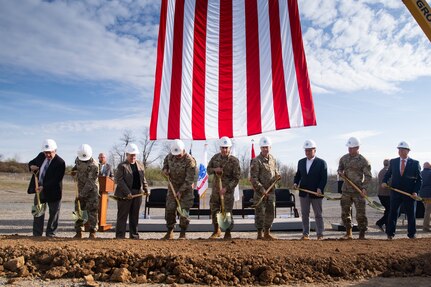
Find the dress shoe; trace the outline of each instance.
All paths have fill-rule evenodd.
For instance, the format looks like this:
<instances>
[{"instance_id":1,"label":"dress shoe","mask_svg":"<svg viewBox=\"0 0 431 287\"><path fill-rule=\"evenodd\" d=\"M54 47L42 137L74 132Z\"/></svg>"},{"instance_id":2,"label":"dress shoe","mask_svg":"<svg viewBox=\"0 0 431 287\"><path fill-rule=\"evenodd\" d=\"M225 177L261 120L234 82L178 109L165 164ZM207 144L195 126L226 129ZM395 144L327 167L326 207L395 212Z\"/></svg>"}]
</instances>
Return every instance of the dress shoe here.
<instances>
[{"instance_id":1,"label":"dress shoe","mask_svg":"<svg viewBox=\"0 0 431 287\"><path fill-rule=\"evenodd\" d=\"M377 227L380 231L385 232L385 229L384 231L383 225L376 224Z\"/></svg>"},{"instance_id":2,"label":"dress shoe","mask_svg":"<svg viewBox=\"0 0 431 287\"><path fill-rule=\"evenodd\" d=\"M301 240L309 240L309 238L310 240L309 235L304 234L301 238Z\"/></svg>"}]
</instances>

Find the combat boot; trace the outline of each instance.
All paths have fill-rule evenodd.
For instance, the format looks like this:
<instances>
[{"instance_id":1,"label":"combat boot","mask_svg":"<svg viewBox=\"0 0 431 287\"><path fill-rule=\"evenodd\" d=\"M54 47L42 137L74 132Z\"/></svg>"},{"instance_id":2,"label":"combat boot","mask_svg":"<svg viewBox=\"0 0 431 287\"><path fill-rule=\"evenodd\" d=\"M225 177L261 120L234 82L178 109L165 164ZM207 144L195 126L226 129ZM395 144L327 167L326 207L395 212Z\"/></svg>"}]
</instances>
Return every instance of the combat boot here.
<instances>
[{"instance_id":1,"label":"combat boot","mask_svg":"<svg viewBox=\"0 0 431 287\"><path fill-rule=\"evenodd\" d=\"M351 228L346 228L346 234L342 237L339 239L345 240L349 240L353 239L352 234L352 228L350 227Z\"/></svg>"},{"instance_id":2,"label":"combat boot","mask_svg":"<svg viewBox=\"0 0 431 287\"><path fill-rule=\"evenodd\" d=\"M216 239L220 237L221 235L221 231L218 224L214 224L214 231L210 237L208 238L211 239Z\"/></svg>"},{"instance_id":3,"label":"combat boot","mask_svg":"<svg viewBox=\"0 0 431 287\"><path fill-rule=\"evenodd\" d=\"M186 238L186 229L181 228L180 234L178 239L185 240Z\"/></svg>"},{"instance_id":4,"label":"combat boot","mask_svg":"<svg viewBox=\"0 0 431 287\"><path fill-rule=\"evenodd\" d=\"M73 238L81 239L82 237L82 232L81 231L77 231L75 236Z\"/></svg>"},{"instance_id":5,"label":"combat boot","mask_svg":"<svg viewBox=\"0 0 431 287\"><path fill-rule=\"evenodd\" d=\"M89 239L95 239L96 237L96 231L91 231L89 235Z\"/></svg>"},{"instance_id":6,"label":"combat boot","mask_svg":"<svg viewBox=\"0 0 431 287\"><path fill-rule=\"evenodd\" d=\"M275 240L278 239L270 234L270 229L265 229L264 232L264 237L262 237L266 240Z\"/></svg>"},{"instance_id":7,"label":"combat boot","mask_svg":"<svg viewBox=\"0 0 431 287\"><path fill-rule=\"evenodd\" d=\"M174 239L174 237L173 228L169 228L167 232L163 238L161 239L166 240L170 240Z\"/></svg>"},{"instance_id":8,"label":"combat boot","mask_svg":"<svg viewBox=\"0 0 431 287\"><path fill-rule=\"evenodd\" d=\"M226 230L224 237L225 240L229 240L232 239L231 232L230 230Z\"/></svg>"},{"instance_id":9,"label":"combat boot","mask_svg":"<svg viewBox=\"0 0 431 287\"><path fill-rule=\"evenodd\" d=\"M360 230L359 235L359 240L365 240L365 230Z\"/></svg>"},{"instance_id":10,"label":"combat boot","mask_svg":"<svg viewBox=\"0 0 431 287\"><path fill-rule=\"evenodd\" d=\"M262 240L263 238L263 234L262 229L258 229L257 236L257 240Z\"/></svg>"}]
</instances>

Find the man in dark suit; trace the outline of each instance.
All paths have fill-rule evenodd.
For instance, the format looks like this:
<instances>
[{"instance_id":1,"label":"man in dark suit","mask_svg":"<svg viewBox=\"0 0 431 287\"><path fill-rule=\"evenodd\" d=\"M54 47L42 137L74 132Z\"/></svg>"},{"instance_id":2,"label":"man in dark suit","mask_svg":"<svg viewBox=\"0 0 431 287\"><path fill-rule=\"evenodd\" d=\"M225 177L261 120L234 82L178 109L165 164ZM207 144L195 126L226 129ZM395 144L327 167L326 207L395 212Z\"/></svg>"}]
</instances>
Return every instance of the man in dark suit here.
<instances>
[{"instance_id":1,"label":"man in dark suit","mask_svg":"<svg viewBox=\"0 0 431 287\"><path fill-rule=\"evenodd\" d=\"M408 157L408 154L410 150L409 145L403 141L397 145L399 157L390 160L389 168L384 177L382 187L388 187L387 183L390 179L392 187L409 193L416 197L420 188L422 180L419 162ZM408 237L412 239L416 237L416 217L415 215L416 203L414 199L410 197L391 190L390 195L390 211L387 232L388 239L392 239L395 234L399 208L403 202L408 221Z\"/></svg>"},{"instance_id":2,"label":"man in dark suit","mask_svg":"<svg viewBox=\"0 0 431 287\"><path fill-rule=\"evenodd\" d=\"M46 237L54 237L58 226L59 215L62 195L62 182L65 172L65 163L63 159L56 154L57 146L56 142L52 139L48 139L43 142L42 151L38 155L38 156L29 162L29 169L34 173L38 172L37 174L39 182L38 191L35 187L35 175L32 177L28 191L28 193L34 193L38 192L42 203L47 203L49 208L49 217L46 232ZM42 216L34 217L33 228L33 236L42 236L43 232L45 213Z\"/></svg>"},{"instance_id":3,"label":"man in dark suit","mask_svg":"<svg viewBox=\"0 0 431 287\"><path fill-rule=\"evenodd\" d=\"M98 158L99 162L99 174L100 176L104 176L113 177L113 172L110 164L107 163L107 159L105 154L104 153L100 153Z\"/></svg>"},{"instance_id":4,"label":"man in dark suit","mask_svg":"<svg viewBox=\"0 0 431 287\"><path fill-rule=\"evenodd\" d=\"M323 195L327 180L327 165L325 161L315 156L316 150L316 145L314 141L310 140L306 140L304 144L305 153L306 157L300 160L299 160L296 174L294 178L294 188L300 187ZM322 214L322 197L307 193L303 191L299 191L303 230L302 240L308 240L310 229L309 221L310 205L312 206L315 215L317 234L317 239L322 241L323 237L324 225Z\"/></svg>"}]
</instances>

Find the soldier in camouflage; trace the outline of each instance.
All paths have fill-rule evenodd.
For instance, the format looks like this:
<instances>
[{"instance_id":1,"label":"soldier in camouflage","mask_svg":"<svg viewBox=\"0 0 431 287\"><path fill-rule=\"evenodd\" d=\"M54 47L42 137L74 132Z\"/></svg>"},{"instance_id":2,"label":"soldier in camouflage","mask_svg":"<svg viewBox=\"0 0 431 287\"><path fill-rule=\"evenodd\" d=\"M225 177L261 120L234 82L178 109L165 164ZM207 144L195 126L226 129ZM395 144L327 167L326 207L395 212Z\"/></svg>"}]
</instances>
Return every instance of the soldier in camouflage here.
<instances>
[{"instance_id":1,"label":"soldier in camouflage","mask_svg":"<svg viewBox=\"0 0 431 287\"><path fill-rule=\"evenodd\" d=\"M260 145L261 153L255 158L252 161L250 169L250 180L253 186L255 192L253 198L254 202L258 202L265 192L274 182L280 178L276 165L276 159L270 154L271 146L271 139L265 136L260 139ZM275 185L268 193L260 204L255 209L255 225L258 232L257 239L261 239L272 240L276 238L271 235L270 232L275 215Z\"/></svg>"},{"instance_id":2,"label":"soldier in camouflage","mask_svg":"<svg viewBox=\"0 0 431 287\"><path fill-rule=\"evenodd\" d=\"M173 231L176 223L177 208L177 204L173 193L175 192L180 202L181 208L188 216L189 210L193 205L194 200L193 187L194 178L196 173L196 161L191 155L186 153L184 149L184 143L179 139L173 141L170 148L171 152L165 157L163 167L163 172L170 180L175 191L168 184L168 193L166 202L165 217L168 231L167 232L163 239L174 239ZM186 239L186 231L190 221L188 217L180 216L180 223L179 225L181 229L179 239Z\"/></svg>"},{"instance_id":3,"label":"soldier in camouflage","mask_svg":"<svg viewBox=\"0 0 431 287\"><path fill-rule=\"evenodd\" d=\"M340 158L339 162L338 173L342 174L351 180L356 186L360 188L362 192L360 193L353 188L348 182L345 182L342 187L341 207L342 211L342 219L343 223L346 228L346 235L341 238L344 239L352 239L352 220L351 216L352 212L352 204L354 204L356 209L356 219L358 224L359 234L359 239L365 239L365 231L366 233L368 223L365 210L366 204L364 197L367 193L368 185L372 177L370 164L366 158L359 154L359 149L360 143L358 138L350 137L346 145L348 148L349 153Z\"/></svg>"},{"instance_id":4,"label":"soldier in camouflage","mask_svg":"<svg viewBox=\"0 0 431 287\"><path fill-rule=\"evenodd\" d=\"M208 164L207 171L209 175L214 174L212 191L210 199L210 206L212 221L214 227L214 231L210 238L211 239L215 239L221 237L221 231L217 221L217 214L220 210L221 206L220 195L224 193L224 200L225 212L232 214L234 203L234 188L238 185L240 177L240 169L239 160L234 156L229 154L232 144L231 140L227 137L222 137L219 141L220 153L214 155ZM231 231L233 227L233 217L230 218L232 223L230 226L225 232L224 239L231 239ZM219 183L218 176L221 176L222 188L220 188Z\"/></svg>"},{"instance_id":5,"label":"soldier in camouflage","mask_svg":"<svg viewBox=\"0 0 431 287\"><path fill-rule=\"evenodd\" d=\"M75 161L75 165L72 169L72 175L76 175L78 192L78 198L80 202L81 209L87 211L88 216L89 232L90 230L89 238L95 238L98 227L99 194L98 181L98 175L99 171L97 162L92 157L92 150L90 146L86 144L80 146L77 152L78 156ZM82 238L82 231L84 231L84 225L82 221L79 220L75 222L76 235L73 238ZM77 200L75 203L75 210L77 210Z\"/></svg>"}]
</instances>

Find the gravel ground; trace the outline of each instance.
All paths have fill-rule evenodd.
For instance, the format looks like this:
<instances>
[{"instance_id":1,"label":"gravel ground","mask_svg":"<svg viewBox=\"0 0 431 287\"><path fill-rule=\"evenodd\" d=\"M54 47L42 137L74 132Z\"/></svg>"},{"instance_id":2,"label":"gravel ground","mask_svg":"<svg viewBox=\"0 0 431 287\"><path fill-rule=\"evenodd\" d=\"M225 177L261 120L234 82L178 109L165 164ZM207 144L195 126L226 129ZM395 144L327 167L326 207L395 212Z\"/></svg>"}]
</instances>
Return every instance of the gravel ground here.
<instances>
[{"instance_id":1,"label":"gravel ground","mask_svg":"<svg viewBox=\"0 0 431 287\"><path fill-rule=\"evenodd\" d=\"M0 221L0 235L9 235L32 236L32 219L30 209L33 203L33 195L27 195L24 188L11 188L7 181L23 181L22 175L12 179L8 176L0 175L0 197L4 200L0 201L1 216ZM306 286L393 286L397 285L414 286L431 286L431 279L426 277L392 278L384 278L379 277L371 279L358 281L344 281L328 284L306 284ZM71 216L74 206L74 193L72 189L67 189L64 193L57 236L63 238L70 238L74 236L73 223ZM83 286L82 279L64 279L49 281L38 279L10 279L0 277L0 286ZM325 239L337 239L344 233L331 230L331 223L340 223L340 209L338 201L328 201L324 200ZM367 239L385 239L386 235L377 229L374 223L382 215L373 209L367 207L367 215L369 222L369 229L367 233ZM280 239L286 240L299 239L302 234L297 231L291 232L276 232L275 235ZM110 202L108 210L107 222L115 226L116 208L115 202ZM407 238L406 223L400 219L398 223L397 238ZM256 232L233 232L233 238L254 239L256 236ZM140 232L141 239L160 239L164 233ZM209 237L210 232L189 232L188 239L201 239ZM418 238L431 238L431 233L424 233L421 227L422 219L417 219ZM98 232L98 238L113 238L115 235L113 231ZM157 217L163 217L164 209L153 209L151 213L152 218ZM125 286L130 284L118 283L109 283L103 282L98 286ZM145 284L145 286L160 286L160 284ZM282 215L284 210L280 209L277 214ZM315 237L315 233L311 232L311 238ZM303 283L293 286L305 286ZM66 182L65 186L72 186ZM369 240L368 245L374 241Z\"/></svg>"}]
</instances>

